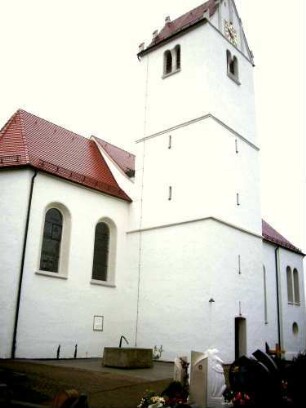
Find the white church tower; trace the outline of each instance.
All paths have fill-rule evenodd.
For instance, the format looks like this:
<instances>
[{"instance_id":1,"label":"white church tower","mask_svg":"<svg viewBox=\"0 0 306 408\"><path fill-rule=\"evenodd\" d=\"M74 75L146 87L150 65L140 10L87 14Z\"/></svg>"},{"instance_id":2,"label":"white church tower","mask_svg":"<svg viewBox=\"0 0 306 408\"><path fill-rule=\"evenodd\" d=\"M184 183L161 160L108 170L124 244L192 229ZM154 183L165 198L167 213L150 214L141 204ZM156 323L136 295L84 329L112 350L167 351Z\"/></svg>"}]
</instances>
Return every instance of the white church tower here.
<instances>
[{"instance_id":1,"label":"white church tower","mask_svg":"<svg viewBox=\"0 0 306 408\"><path fill-rule=\"evenodd\" d=\"M264 329L263 305L262 260L262 242L259 181L259 151L256 134L253 82L253 60L234 1L230 0L211 0L173 21L167 16L163 30L153 32L153 39L149 47L142 44L138 55L145 73L145 136L139 141L136 168L136 180L137 194L134 198L134 216L129 235L133 251L138 250L138 258L134 260L133 268L139 282L136 330L136 345L163 345L163 358L172 359L178 354L186 354L192 349L202 351L209 347L217 347L226 361L230 362L237 356L264 346L262 333Z\"/></svg>"}]
</instances>

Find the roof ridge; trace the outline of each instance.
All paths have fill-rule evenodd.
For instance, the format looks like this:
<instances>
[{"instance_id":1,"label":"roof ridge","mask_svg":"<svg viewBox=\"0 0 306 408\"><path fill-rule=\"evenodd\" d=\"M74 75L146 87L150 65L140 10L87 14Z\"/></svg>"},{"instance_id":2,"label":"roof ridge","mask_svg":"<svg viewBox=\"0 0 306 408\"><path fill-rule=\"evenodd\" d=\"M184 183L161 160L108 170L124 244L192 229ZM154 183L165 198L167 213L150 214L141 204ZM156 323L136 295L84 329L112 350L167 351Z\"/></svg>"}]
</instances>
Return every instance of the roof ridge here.
<instances>
[{"instance_id":1,"label":"roof ridge","mask_svg":"<svg viewBox=\"0 0 306 408\"><path fill-rule=\"evenodd\" d=\"M111 146L121 150L122 151L132 156L136 157L136 155L124 149L109 142L107 142L107 141L96 136L92 135L91 137L92 137L109 145L111 145Z\"/></svg>"},{"instance_id":2,"label":"roof ridge","mask_svg":"<svg viewBox=\"0 0 306 408\"><path fill-rule=\"evenodd\" d=\"M206 14L208 12L210 18L215 13L220 3L215 0L208 0L203 3L199 5L179 16L172 21L167 21L164 25L153 38L151 42L147 47L143 49L138 53L138 57L146 54L146 53L182 32L192 27L207 21Z\"/></svg>"},{"instance_id":3,"label":"roof ridge","mask_svg":"<svg viewBox=\"0 0 306 408\"><path fill-rule=\"evenodd\" d=\"M18 109L13 115L9 117L9 118L6 122L2 127L0 130L0 137L4 135L6 132L11 123L15 118L19 111Z\"/></svg>"},{"instance_id":4,"label":"roof ridge","mask_svg":"<svg viewBox=\"0 0 306 408\"><path fill-rule=\"evenodd\" d=\"M26 139L26 135L24 123L23 116L22 116L24 111L22 109L18 109L17 113L16 111L16 116L18 115L20 120L21 128L21 134L23 141L25 149L25 153L26 159L29 163L29 153L28 144Z\"/></svg>"},{"instance_id":5,"label":"roof ridge","mask_svg":"<svg viewBox=\"0 0 306 408\"><path fill-rule=\"evenodd\" d=\"M190 10L179 16L172 21L169 22L169 24L170 24L181 18L190 14L193 14L195 10L196 10L202 7L207 4L208 6L208 8L211 4L211 0L208 0L204 2Z\"/></svg>"},{"instance_id":6,"label":"roof ridge","mask_svg":"<svg viewBox=\"0 0 306 408\"><path fill-rule=\"evenodd\" d=\"M116 185L118 186L119 190L121 190L121 189L116 179L111 170L107 164L106 160L105 159L101 153L98 147L96 142L91 139L88 139L89 142L93 142L93 146L97 149L101 159L105 165L106 165L109 170L109 173ZM125 193L123 190L122 191Z\"/></svg>"}]
</instances>

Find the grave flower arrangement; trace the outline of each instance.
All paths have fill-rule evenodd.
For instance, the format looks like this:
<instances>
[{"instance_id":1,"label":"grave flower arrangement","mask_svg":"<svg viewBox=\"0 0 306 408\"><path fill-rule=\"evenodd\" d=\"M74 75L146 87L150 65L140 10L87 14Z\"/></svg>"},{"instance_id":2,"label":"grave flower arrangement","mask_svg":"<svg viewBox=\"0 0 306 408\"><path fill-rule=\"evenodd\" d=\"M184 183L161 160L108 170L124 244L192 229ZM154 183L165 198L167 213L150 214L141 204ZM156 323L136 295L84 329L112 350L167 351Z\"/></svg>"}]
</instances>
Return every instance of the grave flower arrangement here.
<instances>
[{"instance_id":1,"label":"grave flower arrangement","mask_svg":"<svg viewBox=\"0 0 306 408\"><path fill-rule=\"evenodd\" d=\"M147 390L146 394L143 396L141 400L139 406L138 404L137 408L159 408L165 406L165 399L157 394L153 391L151 390Z\"/></svg>"},{"instance_id":2,"label":"grave flower arrangement","mask_svg":"<svg viewBox=\"0 0 306 408\"><path fill-rule=\"evenodd\" d=\"M232 401L233 407L238 407L242 406L249 407L255 407L255 405L253 399L248 393L239 391L234 394Z\"/></svg>"},{"instance_id":3,"label":"grave flower arrangement","mask_svg":"<svg viewBox=\"0 0 306 408\"><path fill-rule=\"evenodd\" d=\"M173 381L167 387L160 395L151 390L148 390L141 400L137 408L159 408L163 407L168 408L190 408L190 405L187 404L188 393L184 388L179 382Z\"/></svg>"},{"instance_id":4,"label":"grave flower arrangement","mask_svg":"<svg viewBox=\"0 0 306 408\"><path fill-rule=\"evenodd\" d=\"M223 394L224 402L224 406L229 407L238 407L242 406L249 407L255 407L254 396L253 394L248 392L248 393L244 391L234 391L227 388L224 392Z\"/></svg>"}]
</instances>

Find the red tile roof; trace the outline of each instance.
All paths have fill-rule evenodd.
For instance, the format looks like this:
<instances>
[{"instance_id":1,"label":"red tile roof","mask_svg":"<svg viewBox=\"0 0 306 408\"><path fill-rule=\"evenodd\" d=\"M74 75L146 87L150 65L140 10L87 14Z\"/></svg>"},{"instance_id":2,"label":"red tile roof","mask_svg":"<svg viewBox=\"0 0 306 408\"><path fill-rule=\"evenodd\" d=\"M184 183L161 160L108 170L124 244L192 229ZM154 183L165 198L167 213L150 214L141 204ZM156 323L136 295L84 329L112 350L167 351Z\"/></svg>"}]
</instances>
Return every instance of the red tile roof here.
<instances>
[{"instance_id":1,"label":"red tile roof","mask_svg":"<svg viewBox=\"0 0 306 408\"><path fill-rule=\"evenodd\" d=\"M125 192L120 188L95 143L95 142L38 117L23 110L18 110L0 131L0 168L6 168L27 165L39 170L49 173L124 200L131 201Z\"/></svg>"},{"instance_id":2,"label":"red tile roof","mask_svg":"<svg viewBox=\"0 0 306 408\"><path fill-rule=\"evenodd\" d=\"M105 150L105 151L111 158L119 167L122 171L130 177L134 175L135 171L135 155L132 154L124 150L105 141L97 137L93 136L92 138L97 142L99 146Z\"/></svg>"},{"instance_id":3,"label":"red tile roof","mask_svg":"<svg viewBox=\"0 0 306 408\"><path fill-rule=\"evenodd\" d=\"M213 16L218 7L218 5L215 0L208 0L203 4L197 7L172 21L166 22L165 26L162 29L152 41L149 46L138 54L140 56L145 54L149 51L175 35L188 28L204 20L204 13L209 12L209 17Z\"/></svg>"},{"instance_id":4,"label":"red tile roof","mask_svg":"<svg viewBox=\"0 0 306 408\"><path fill-rule=\"evenodd\" d=\"M277 245L301 254L302 255L303 255L302 251L289 242L288 240L279 233L270 225L266 222L267 221L262 220L262 235L265 240Z\"/></svg>"}]
</instances>

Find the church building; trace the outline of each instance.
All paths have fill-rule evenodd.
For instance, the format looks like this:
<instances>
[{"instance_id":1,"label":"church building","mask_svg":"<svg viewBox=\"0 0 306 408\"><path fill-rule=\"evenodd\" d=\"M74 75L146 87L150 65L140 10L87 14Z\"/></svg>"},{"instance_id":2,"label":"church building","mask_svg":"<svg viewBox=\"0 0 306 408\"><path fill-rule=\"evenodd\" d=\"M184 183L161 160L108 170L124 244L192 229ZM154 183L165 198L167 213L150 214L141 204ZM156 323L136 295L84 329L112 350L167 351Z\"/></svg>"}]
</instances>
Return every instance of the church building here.
<instances>
[{"instance_id":1,"label":"church building","mask_svg":"<svg viewBox=\"0 0 306 408\"><path fill-rule=\"evenodd\" d=\"M306 331L303 262L304 254L261 218L259 148L256 133L253 80L254 62L234 0L210 0L174 20L167 16L163 29L154 32L151 44L140 44L138 58L145 74L145 127L143 136L136 143L136 156L94 136L85 138L23 110L18 110L0 130L0 230L1 281L0 286L0 358L44 358L101 357L105 346L117 346L123 334L131 346L162 349L160 359L172 361L177 355L189 355L191 350L204 351L208 348L217 348L223 361L229 363L239 356L267 347L280 349L283 357L290 359L306 348Z\"/></svg>"}]
</instances>

